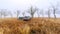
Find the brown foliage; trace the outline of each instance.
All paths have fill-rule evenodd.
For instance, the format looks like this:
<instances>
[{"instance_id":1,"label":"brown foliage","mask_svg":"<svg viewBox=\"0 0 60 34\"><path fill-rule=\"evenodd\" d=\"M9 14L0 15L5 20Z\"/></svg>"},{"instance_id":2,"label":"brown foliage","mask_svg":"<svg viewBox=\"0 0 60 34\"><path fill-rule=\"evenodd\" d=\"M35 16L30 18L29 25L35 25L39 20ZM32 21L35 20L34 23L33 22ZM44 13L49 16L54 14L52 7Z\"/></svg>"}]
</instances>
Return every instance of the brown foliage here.
<instances>
[{"instance_id":1,"label":"brown foliage","mask_svg":"<svg viewBox=\"0 0 60 34\"><path fill-rule=\"evenodd\" d=\"M17 20L19 19L13 18L8 18L4 19L0 19L0 34L60 34L60 23L57 22L60 20L55 20L55 22L53 18L51 19L46 18L44 19L38 18L34 18L29 21Z\"/></svg>"}]
</instances>

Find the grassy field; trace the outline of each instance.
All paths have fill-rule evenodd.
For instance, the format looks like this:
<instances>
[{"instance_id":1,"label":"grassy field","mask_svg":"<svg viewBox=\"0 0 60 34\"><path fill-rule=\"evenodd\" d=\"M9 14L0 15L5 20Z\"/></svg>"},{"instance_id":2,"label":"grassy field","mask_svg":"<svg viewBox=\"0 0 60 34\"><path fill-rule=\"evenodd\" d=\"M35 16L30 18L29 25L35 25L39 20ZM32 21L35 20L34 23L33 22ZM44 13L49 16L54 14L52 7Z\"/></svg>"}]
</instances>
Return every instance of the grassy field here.
<instances>
[{"instance_id":1,"label":"grassy field","mask_svg":"<svg viewBox=\"0 0 60 34\"><path fill-rule=\"evenodd\" d=\"M55 19L53 18L47 19L49 18L33 18L29 21L25 21L14 18L3 18L5 19L0 19L0 34L60 34L60 18Z\"/></svg>"}]
</instances>

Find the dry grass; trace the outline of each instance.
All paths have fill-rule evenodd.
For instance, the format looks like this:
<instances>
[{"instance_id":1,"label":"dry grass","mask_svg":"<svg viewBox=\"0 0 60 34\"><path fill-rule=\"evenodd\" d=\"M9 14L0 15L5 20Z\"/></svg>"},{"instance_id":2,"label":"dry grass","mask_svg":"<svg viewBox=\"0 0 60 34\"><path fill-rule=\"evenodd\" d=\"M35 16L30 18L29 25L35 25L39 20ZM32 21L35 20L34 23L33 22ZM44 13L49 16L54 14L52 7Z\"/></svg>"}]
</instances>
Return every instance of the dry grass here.
<instances>
[{"instance_id":1,"label":"dry grass","mask_svg":"<svg viewBox=\"0 0 60 34\"><path fill-rule=\"evenodd\" d=\"M51 19L46 18L42 19L43 18L34 18L29 21L25 21L14 18L6 18L4 19L0 19L0 34L60 34L60 19L56 19L50 18Z\"/></svg>"}]
</instances>

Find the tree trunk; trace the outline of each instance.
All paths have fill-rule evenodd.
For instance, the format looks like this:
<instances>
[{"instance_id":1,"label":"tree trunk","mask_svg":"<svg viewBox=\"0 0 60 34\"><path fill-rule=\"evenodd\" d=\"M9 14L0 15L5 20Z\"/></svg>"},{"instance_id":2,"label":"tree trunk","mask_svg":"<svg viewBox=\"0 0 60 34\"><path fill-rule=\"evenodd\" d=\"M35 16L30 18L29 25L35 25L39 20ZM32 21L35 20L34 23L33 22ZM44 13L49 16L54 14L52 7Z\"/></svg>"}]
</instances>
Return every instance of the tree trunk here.
<instances>
[{"instance_id":1,"label":"tree trunk","mask_svg":"<svg viewBox=\"0 0 60 34\"><path fill-rule=\"evenodd\" d=\"M32 19L34 16L35 15L31 15Z\"/></svg>"},{"instance_id":2,"label":"tree trunk","mask_svg":"<svg viewBox=\"0 0 60 34\"><path fill-rule=\"evenodd\" d=\"M48 11L48 18L50 18L50 11Z\"/></svg>"},{"instance_id":3,"label":"tree trunk","mask_svg":"<svg viewBox=\"0 0 60 34\"><path fill-rule=\"evenodd\" d=\"M54 9L53 15L54 13L54 18L56 18L55 11Z\"/></svg>"}]
</instances>

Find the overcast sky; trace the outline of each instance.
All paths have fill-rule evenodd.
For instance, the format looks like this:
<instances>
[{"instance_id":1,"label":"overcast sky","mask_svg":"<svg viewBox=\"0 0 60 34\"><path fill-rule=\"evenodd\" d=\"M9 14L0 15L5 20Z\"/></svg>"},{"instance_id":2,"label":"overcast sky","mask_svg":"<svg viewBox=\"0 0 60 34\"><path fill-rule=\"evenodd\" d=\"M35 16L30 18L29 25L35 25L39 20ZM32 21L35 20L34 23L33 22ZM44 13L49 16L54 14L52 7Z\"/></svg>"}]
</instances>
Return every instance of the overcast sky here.
<instances>
[{"instance_id":1,"label":"overcast sky","mask_svg":"<svg viewBox=\"0 0 60 34\"><path fill-rule=\"evenodd\" d=\"M40 9L45 9L52 6L50 5L53 4L54 6L58 3L56 2L60 2L59 0L0 0L0 9L5 9L14 11L15 10L22 10L20 11L25 10L27 10L31 5L34 6L38 7Z\"/></svg>"},{"instance_id":2,"label":"overcast sky","mask_svg":"<svg viewBox=\"0 0 60 34\"><path fill-rule=\"evenodd\" d=\"M60 1L58 0L0 0L0 9L5 9L14 10L18 9L21 10L19 9L23 10L26 9L31 6L31 5L36 6L40 8L45 8L50 6L50 3L55 4L56 4L57 1Z\"/></svg>"}]
</instances>

